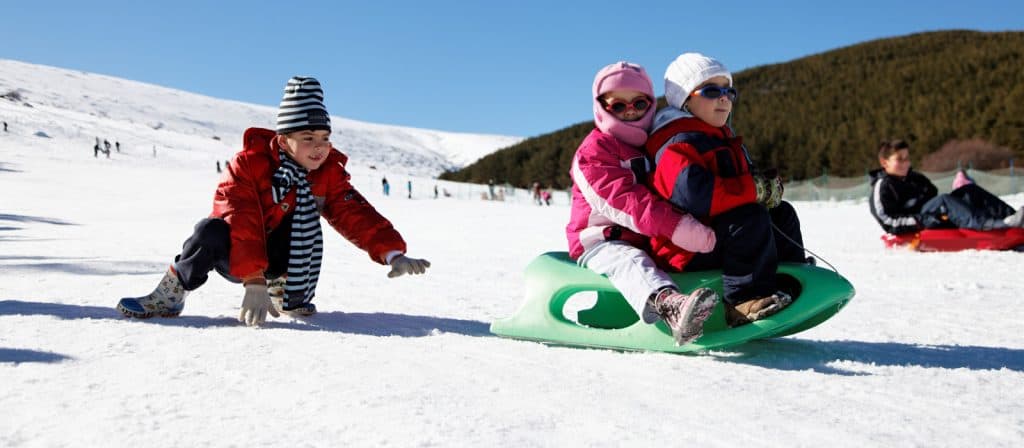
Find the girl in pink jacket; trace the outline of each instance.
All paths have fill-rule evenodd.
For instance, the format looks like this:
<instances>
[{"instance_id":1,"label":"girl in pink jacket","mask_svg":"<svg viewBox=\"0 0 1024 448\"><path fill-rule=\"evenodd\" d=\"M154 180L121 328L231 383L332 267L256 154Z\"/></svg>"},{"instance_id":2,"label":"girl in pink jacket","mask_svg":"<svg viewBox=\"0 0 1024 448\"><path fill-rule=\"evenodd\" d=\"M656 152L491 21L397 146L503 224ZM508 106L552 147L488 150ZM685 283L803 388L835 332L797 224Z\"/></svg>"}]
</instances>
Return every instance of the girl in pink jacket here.
<instances>
[{"instance_id":1,"label":"girl in pink jacket","mask_svg":"<svg viewBox=\"0 0 1024 448\"><path fill-rule=\"evenodd\" d=\"M641 66L627 62L618 62L602 68L594 78L592 99L596 128L584 139L574 156L570 174L573 180L571 217L566 229L571 257L581 265L607 277L647 324L663 319L672 330L676 343L680 345L693 341L702 334L704 321L708 318L719 297L713 290L701 288L688 294L679 291L669 275L657 268L647 252L649 237L656 236L668 239L677 246L695 252L708 253L715 247L715 233L692 216L680 212L645 186L649 164L642 150L654 116L655 102L652 82Z\"/></svg>"}]
</instances>

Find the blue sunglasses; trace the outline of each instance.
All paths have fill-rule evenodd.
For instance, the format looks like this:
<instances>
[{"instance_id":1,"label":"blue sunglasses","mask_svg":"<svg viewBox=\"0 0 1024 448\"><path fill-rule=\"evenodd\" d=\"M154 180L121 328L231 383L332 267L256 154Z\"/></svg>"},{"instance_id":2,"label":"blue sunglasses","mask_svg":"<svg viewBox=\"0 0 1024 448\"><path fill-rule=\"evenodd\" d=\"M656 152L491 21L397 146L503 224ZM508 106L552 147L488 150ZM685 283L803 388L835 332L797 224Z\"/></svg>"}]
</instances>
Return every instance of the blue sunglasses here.
<instances>
[{"instance_id":1,"label":"blue sunglasses","mask_svg":"<svg viewBox=\"0 0 1024 448\"><path fill-rule=\"evenodd\" d=\"M701 96L710 99L717 99L724 95L732 102L736 102L738 95L737 89L730 87L722 87L714 85L708 85L691 93L691 96Z\"/></svg>"}]
</instances>

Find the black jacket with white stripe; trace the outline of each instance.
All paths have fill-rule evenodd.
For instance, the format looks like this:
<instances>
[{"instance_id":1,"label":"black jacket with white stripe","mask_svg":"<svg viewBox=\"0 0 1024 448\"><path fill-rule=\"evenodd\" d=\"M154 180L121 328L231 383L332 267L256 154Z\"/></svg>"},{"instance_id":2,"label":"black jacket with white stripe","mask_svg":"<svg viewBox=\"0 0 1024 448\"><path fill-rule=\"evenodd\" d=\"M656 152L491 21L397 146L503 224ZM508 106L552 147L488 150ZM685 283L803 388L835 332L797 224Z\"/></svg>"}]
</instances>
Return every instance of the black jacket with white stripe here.
<instances>
[{"instance_id":1,"label":"black jacket with white stripe","mask_svg":"<svg viewBox=\"0 0 1024 448\"><path fill-rule=\"evenodd\" d=\"M920 212L923 204L937 195L937 189L927 177L911 169L905 177L898 177L889 175L882 169L876 169L870 173L872 188L869 203L871 213L887 233L898 234L915 232L923 228L920 217Z\"/></svg>"}]
</instances>

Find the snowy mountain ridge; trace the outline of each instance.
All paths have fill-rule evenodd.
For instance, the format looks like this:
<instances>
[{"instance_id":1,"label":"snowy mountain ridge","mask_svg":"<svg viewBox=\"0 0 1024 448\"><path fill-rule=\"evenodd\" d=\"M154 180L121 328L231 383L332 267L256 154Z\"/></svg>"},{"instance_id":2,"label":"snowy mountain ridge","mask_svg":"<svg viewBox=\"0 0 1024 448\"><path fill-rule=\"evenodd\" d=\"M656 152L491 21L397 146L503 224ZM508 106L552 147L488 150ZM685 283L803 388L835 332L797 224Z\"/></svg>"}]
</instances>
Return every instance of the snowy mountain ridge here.
<instances>
[{"instance_id":1,"label":"snowy mountain ridge","mask_svg":"<svg viewBox=\"0 0 1024 448\"><path fill-rule=\"evenodd\" d=\"M212 166L214 161L225 160L240 149L241 135L247 127L275 127L276 107L226 100L120 78L10 60L0 59L0 118L13 128L44 138L67 141L53 143L91 153L96 139L121 143L123 152L114 157L149 159L157 155L163 165L169 159L188 164L206 163ZM349 156L351 166L370 167L417 176L432 177L446 170L464 166L487 154L520 141L519 137L448 132L362 122L333 115L332 120L334 146ZM330 86L325 86L328 93L326 104L333 113L341 109L331 104ZM341 99L334 99L335 104L344 104Z\"/></svg>"}]
</instances>

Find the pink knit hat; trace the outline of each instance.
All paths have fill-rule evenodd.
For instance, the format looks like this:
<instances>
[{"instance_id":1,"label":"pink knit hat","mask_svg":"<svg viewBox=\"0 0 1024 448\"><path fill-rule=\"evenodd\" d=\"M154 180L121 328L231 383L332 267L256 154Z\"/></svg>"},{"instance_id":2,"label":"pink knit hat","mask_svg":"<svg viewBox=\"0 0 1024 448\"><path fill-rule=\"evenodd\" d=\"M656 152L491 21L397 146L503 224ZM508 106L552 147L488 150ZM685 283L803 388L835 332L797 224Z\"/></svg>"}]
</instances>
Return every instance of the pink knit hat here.
<instances>
[{"instance_id":1,"label":"pink knit hat","mask_svg":"<svg viewBox=\"0 0 1024 448\"><path fill-rule=\"evenodd\" d=\"M648 131L653 121L655 104L651 105L640 120L627 122L619 119L604 109L598 98L608 92L620 90L635 90L643 93L654 99L653 83L642 66L628 62L620 61L602 68L596 75L593 85L593 108L596 126L602 131L612 135L626 143L633 146L642 146L646 141Z\"/></svg>"}]
</instances>

